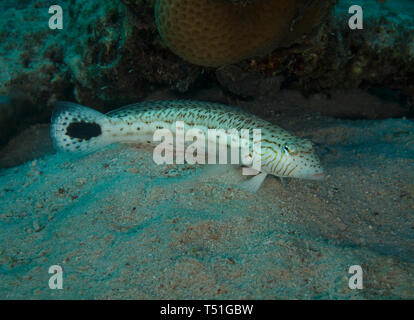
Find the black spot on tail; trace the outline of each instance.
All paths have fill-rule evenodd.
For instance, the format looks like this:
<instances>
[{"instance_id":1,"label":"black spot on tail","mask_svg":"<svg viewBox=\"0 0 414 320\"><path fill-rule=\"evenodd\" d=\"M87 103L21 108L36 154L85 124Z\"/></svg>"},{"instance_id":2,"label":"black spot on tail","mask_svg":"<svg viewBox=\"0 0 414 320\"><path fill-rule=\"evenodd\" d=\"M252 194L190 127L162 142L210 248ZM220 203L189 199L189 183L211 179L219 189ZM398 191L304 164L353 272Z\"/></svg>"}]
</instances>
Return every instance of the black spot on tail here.
<instances>
[{"instance_id":1,"label":"black spot on tail","mask_svg":"<svg viewBox=\"0 0 414 320\"><path fill-rule=\"evenodd\" d=\"M79 139L84 140L88 140L94 137L96 137L102 134L101 126L99 124L95 123L90 123L82 121L80 122L73 122L67 127L66 131L66 135L70 136L70 137Z\"/></svg>"}]
</instances>

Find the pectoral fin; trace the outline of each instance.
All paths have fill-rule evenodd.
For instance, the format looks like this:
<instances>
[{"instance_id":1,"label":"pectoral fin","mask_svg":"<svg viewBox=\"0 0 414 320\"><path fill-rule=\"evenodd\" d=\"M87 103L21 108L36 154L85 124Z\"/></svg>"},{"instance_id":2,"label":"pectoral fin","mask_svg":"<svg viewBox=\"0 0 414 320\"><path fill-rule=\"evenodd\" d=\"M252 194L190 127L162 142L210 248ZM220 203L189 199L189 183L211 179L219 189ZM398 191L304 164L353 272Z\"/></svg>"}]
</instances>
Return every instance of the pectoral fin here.
<instances>
[{"instance_id":1,"label":"pectoral fin","mask_svg":"<svg viewBox=\"0 0 414 320\"><path fill-rule=\"evenodd\" d=\"M255 193L259 190L265 179L268 173L262 172L257 175L243 182L242 183L240 187L244 190L251 193Z\"/></svg>"}]
</instances>

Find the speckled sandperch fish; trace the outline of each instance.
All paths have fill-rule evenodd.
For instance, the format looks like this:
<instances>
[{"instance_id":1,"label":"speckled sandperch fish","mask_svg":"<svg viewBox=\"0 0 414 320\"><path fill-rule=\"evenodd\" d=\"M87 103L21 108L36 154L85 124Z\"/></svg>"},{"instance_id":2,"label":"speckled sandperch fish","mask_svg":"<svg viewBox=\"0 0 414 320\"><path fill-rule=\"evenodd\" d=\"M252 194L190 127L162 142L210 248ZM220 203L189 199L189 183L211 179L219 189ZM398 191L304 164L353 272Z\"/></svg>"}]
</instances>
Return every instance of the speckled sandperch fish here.
<instances>
[{"instance_id":1,"label":"speckled sandperch fish","mask_svg":"<svg viewBox=\"0 0 414 320\"><path fill-rule=\"evenodd\" d=\"M175 134L175 123L183 120L186 131L192 128L201 130L206 133L208 129L240 130L245 129L261 129L261 169L259 174L244 182L244 188L255 193L259 189L268 173L282 178L287 177L317 180L322 180L324 176L322 167L311 142L305 139L299 138L279 127L242 110L225 105L214 103L188 100L176 101L159 101L143 102L126 106L108 113L103 114L90 108L67 102L58 102L52 115L51 134L55 147L59 150L70 152L90 152L115 142L144 144L151 143L154 132L158 129L168 129Z\"/></svg>"}]
</instances>

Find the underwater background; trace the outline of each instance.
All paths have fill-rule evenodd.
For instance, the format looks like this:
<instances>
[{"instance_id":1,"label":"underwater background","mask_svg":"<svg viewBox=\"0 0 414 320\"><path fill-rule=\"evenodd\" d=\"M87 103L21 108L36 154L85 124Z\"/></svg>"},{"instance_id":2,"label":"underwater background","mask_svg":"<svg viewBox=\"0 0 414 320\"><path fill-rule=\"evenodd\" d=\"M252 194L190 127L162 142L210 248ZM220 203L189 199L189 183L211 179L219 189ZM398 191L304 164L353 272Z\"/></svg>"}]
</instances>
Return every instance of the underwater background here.
<instances>
[{"instance_id":1,"label":"underwater background","mask_svg":"<svg viewBox=\"0 0 414 320\"><path fill-rule=\"evenodd\" d=\"M246 0L62 0L56 2L37 0L0 0L0 299L414 299L414 0L310 1ZM315 143L327 176L323 182L290 179L284 184L270 177L255 195L234 187L238 182L231 170L226 175L211 175L200 165L156 165L149 150L118 144L81 157L74 157L54 150L50 136L50 117L55 101L73 101L106 113L129 103L162 99L189 99L218 102L237 106ZM350 30L348 8L356 3L364 9L363 30ZM363 290L350 290L348 269L357 264L363 269ZM49 289L49 268L54 265L63 268L63 290ZM49 8L57 4L63 9L63 29L49 29Z\"/></svg>"}]
</instances>

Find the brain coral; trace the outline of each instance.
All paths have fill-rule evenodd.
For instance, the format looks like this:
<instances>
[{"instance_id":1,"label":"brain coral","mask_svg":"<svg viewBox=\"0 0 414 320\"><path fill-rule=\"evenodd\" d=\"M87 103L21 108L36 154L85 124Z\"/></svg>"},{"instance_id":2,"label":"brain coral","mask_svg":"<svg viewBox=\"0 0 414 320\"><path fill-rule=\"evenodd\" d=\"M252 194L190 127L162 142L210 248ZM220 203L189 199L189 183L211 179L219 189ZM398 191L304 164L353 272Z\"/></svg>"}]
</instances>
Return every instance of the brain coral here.
<instances>
[{"instance_id":1,"label":"brain coral","mask_svg":"<svg viewBox=\"0 0 414 320\"><path fill-rule=\"evenodd\" d=\"M215 67L233 63L246 58L265 54L279 46L287 45L320 23L326 13L330 12L335 2L331 0L255 0L247 1L209 0L156 0L155 9L156 23L161 37L171 50L184 59L195 64Z\"/></svg>"}]
</instances>

